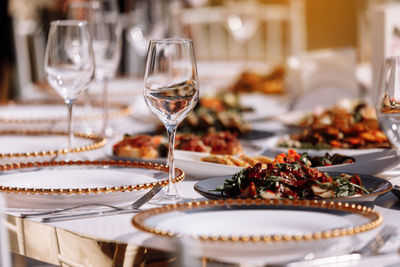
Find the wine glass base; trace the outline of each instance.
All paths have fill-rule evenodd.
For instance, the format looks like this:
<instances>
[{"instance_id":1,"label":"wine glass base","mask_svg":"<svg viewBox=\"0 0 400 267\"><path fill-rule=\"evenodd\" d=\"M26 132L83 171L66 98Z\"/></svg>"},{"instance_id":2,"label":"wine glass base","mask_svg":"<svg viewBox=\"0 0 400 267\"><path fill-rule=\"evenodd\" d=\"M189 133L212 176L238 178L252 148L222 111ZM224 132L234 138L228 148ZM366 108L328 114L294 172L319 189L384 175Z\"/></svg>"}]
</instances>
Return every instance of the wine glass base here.
<instances>
[{"instance_id":1,"label":"wine glass base","mask_svg":"<svg viewBox=\"0 0 400 267\"><path fill-rule=\"evenodd\" d=\"M165 195L155 198L154 199L151 204L158 205L166 205L175 204L184 200L184 198L178 195L171 195L165 194Z\"/></svg>"}]
</instances>

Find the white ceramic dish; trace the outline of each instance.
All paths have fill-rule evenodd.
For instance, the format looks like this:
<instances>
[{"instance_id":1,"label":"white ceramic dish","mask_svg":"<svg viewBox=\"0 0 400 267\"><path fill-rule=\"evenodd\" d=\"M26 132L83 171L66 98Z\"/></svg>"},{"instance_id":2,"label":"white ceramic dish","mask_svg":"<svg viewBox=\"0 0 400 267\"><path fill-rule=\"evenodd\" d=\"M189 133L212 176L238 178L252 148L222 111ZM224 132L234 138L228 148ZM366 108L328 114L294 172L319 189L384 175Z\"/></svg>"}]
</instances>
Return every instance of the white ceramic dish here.
<instances>
[{"instance_id":1,"label":"white ceramic dish","mask_svg":"<svg viewBox=\"0 0 400 267\"><path fill-rule=\"evenodd\" d=\"M230 175L240 171L243 167L238 167L201 161L201 158L210 154L206 153L194 152L189 151L177 150L175 152L175 166L185 171L188 178L205 179L203 178L225 175ZM262 148L256 145L252 145L248 142L247 145L244 145L244 154L251 156L260 155L262 151Z\"/></svg>"},{"instance_id":2,"label":"white ceramic dish","mask_svg":"<svg viewBox=\"0 0 400 267\"><path fill-rule=\"evenodd\" d=\"M242 169L242 167L228 166L226 165L207 162L204 162L199 159L210 154L204 153L186 151L176 150L175 152L175 166L183 170L187 176L189 178L204 179L210 177L229 175L232 175Z\"/></svg>"},{"instance_id":3,"label":"white ceramic dish","mask_svg":"<svg viewBox=\"0 0 400 267\"><path fill-rule=\"evenodd\" d=\"M128 186L126 187L154 183L162 179L167 179L167 173L149 169L143 169L131 167L114 167L105 165L91 166L68 166L52 166L22 169L2 172L0 178L0 186L15 188L27 188L30 192L35 189L56 190L64 189L63 193L44 194L34 193L23 193L16 190L4 193L9 208L58 208L83 204L94 203L103 204L101 203L114 204L132 202L137 199L148 190L142 189L130 191L121 190L121 187ZM95 192L96 188L117 188L116 190L100 191L97 193L69 193L69 190L75 190L79 189L84 190L90 189Z\"/></svg>"},{"instance_id":4,"label":"white ceramic dish","mask_svg":"<svg viewBox=\"0 0 400 267\"><path fill-rule=\"evenodd\" d=\"M198 209L178 210L171 209L165 213L153 213L141 222L142 227L150 227L166 233L172 233L181 237L175 239L181 250L187 257L199 255L206 255L211 258L223 259L229 262L245 259L247 264L251 261L254 265L262 265L274 262L286 262L290 260L303 257L310 253L319 256L325 254L335 254L352 250L358 240L357 235L328 238L295 241L269 242L247 242L240 239L236 242L228 241L201 241L195 237L228 237L275 235L299 235L340 228L349 228L369 222L366 218L358 215L339 211L330 211L322 209L313 209L298 207L289 207L275 206L268 208L261 204L257 206L241 206L237 207L233 205L222 207L206 207ZM140 214L135 216L140 217Z\"/></svg>"}]
</instances>

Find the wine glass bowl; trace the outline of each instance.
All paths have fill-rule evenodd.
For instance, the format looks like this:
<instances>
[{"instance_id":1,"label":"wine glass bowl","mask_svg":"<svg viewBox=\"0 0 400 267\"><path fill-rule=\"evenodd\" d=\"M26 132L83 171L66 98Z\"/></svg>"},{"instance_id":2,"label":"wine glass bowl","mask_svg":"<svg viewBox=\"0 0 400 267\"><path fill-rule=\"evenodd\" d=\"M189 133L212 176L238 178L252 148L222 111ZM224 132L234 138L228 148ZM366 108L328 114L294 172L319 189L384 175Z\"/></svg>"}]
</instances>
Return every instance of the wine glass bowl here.
<instances>
[{"instance_id":1,"label":"wine glass bowl","mask_svg":"<svg viewBox=\"0 0 400 267\"><path fill-rule=\"evenodd\" d=\"M168 162L169 168L169 182L166 199L160 200L166 203L173 203L179 200L180 197L175 186L171 182L174 176L174 146L176 130L179 124L195 106L198 101L199 93L199 87L196 63L192 41L188 39L160 39L150 41L147 57L144 84L144 96L146 103L151 111L157 115L166 128L168 134L169 144Z\"/></svg>"},{"instance_id":2,"label":"wine glass bowl","mask_svg":"<svg viewBox=\"0 0 400 267\"><path fill-rule=\"evenodd\" d=\"M68 107L68 149L71 149L72 143L72 106L82 91L92 78L95 68L91 40L87 22L83 21L67 20L62 21L53 21L50 27L45 56L45 64L44 68L47 81L64 100Z\"/></svg>"},{"instance_id":3,"label":"wine glass bowl","mask_svg":"<svg viewBox=\"0 0 400 267\"><path fill-rule=\"evenodd\" d=\"M119 10L117 0L92 0L87 2L73 2L68 5L67 10L67 16L74 19L83 19L87 21L89 26L90 32L92 39L92 45L94 53L96 69L95 74L95 79L97 83L101 85L103 93L103 104L104 114L102 130L102 134L106 136L111 136L113 131L109 126L109 108L108 85L108 81L115 76L120 59L122 46L122 26L119 17Z\"/></svg>"},{"instance_id":4,"label":"wine glass bowl","mask_svg":"<svg viewBox=\"0 0 400 267\"><path fill-rule=\"evenodd\" d=\"M399 154L400 148L400 79L400 57L390 57L385 60L382 70L377 96L376 107L377 116L382 129L390 141L396 148Z\"/></svg>"},{"instance_id":5,"label":"wine glass bowl","mask_svg":"<svg viewBox=\"0 0 400 267\"><path fill-rule=\"evenodd\" d=\"M225 10L224 14L225 18L225 25L227 29L232 36L237 42L241 43L245 42L253 36L259 26L260 22L257 15L258 10L256 2L250 1L246 1L230 0L225 5Z\"/></svg>"}]
</instances>

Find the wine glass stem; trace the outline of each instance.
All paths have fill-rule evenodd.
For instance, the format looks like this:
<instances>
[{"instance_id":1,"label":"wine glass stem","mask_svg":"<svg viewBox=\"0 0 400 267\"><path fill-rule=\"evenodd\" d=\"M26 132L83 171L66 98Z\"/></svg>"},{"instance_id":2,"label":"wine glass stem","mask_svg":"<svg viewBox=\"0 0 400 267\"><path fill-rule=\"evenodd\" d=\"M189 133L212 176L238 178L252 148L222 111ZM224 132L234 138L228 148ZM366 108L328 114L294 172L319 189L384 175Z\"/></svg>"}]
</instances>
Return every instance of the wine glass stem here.
<instances>
[{"instance_id":1,"label":"wine glass stem","mask_svg":"<svg viewBox=\"0 0 400 267\"><path fill-rule=\"evenodd\" d=\"M166 126L168 137L169 145L168 156L169 176L168 178L169 180L167 191L168 196L178 196L178 193L177 188L175 183L172 183L173 178L175 177L174 158L175 138L177 127L178 126Z\"/></svg>"},{"instance_id":2,"label":"wine glass stem","mask_svg":"<svg viewBox=\"0 0 400 267\"><path fill-rule=\"evenodd\" d=\"M109 134L108 135L109 128L108 130L109 118L109 104L110 106L109 99L108 84L108 80L107 78L103 78L101 81L103 88L103 110L104 114L103 123L103 127L102 132L103 136L108 136Z\"/></svg>"},{"instance_id":3,"label":"wine glass stem","mask_svg":"<svg viewBox=\"0 0 400 267\"><path fill-rule=\"evenodd\" d=\"M72 129L72 111L73 103L74 102L70 101L67 103L68 111L68 150L71 150L72 146L72 140L73 136Z\"/></svg>"}]
</instances>

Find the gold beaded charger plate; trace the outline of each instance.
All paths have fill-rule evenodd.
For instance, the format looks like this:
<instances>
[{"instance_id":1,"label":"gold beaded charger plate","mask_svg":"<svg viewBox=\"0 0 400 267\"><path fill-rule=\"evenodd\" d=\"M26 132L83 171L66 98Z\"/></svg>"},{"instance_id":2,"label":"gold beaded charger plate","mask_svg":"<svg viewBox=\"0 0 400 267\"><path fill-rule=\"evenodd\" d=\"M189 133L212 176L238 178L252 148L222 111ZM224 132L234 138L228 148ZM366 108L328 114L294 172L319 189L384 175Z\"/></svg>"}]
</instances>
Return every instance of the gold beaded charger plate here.
<instances>
[{"instance_id":1,"label":"gold beaded charger plate","mask_svg":"<svg viewBox=\"0 0 400 267\"><path fill-rule=\"evenodd\" d=\"M57 100L26 100L24 101L11 101L0 104L0 123L9 125L12 124L46 124L67 123L67 109L64 103ZM82 103L78 102L74 108L74 121L86 121L101 120L103 117L103 108L101 103L92 103L92 105L88 111ZM109 117L111 118L125 116L132 114L132 107L124 104L114 103L110 103Z\"/></svg>"},{"instance_id":2,"label":"gold beaded charger plate","mask_svg":"<svg viewBox=\"0 0 400 267\"><path fill-rule=\"evenodd\" d=\"M26 160L26 158L41 158L42 160L51 159L59 155L71 153L75 153L88 151L101 148L107 143L106 139L95 135L90 135L78 133L74 133L74 140L72 148L67 147L68 134L64 132L52 131L20 131L0 131L0 162L4 163L5 162Z\"/></svg>"},{"instance_id":3,"label":"gold beaded charger plate","mask_svg":"<svg viewBox=\"0 0 400 267\"><path fill-rule=\"evenodd\" d=\"M54 161L52 162L41 162L0 165L0 192L4 192L10 208L51 208L64 207L90 203L105 204L113 204L133 202L149 189L157 185L168 185L168 167L156 164L137 162L107 161ZM178 182L184 179L184 172L176 168L175 177L172 182Z\"/></svg>"},{"instance_id":4,"label":"gold beaded charger plate","mask_svg":"<svg viewBox=\"0 0 400 267\"><path fill-rule=\"evenodd\" d=\"M259 262L253 262L258 264L282 260L288 261L292 257L303 256L307 253L335 253L353 249L358 234L374 229L382 223L383 217L371 208L360 205L337 202L286 200L238 199L228 199L226 200L215 200L184 203L146 210L134 216L132 222L134 226L143 231L159 237L175 238L184 245L188 253L200 253L208 257L234 261L244 257L248 262L248 256Z\"/></svg>"}]
</instances>

